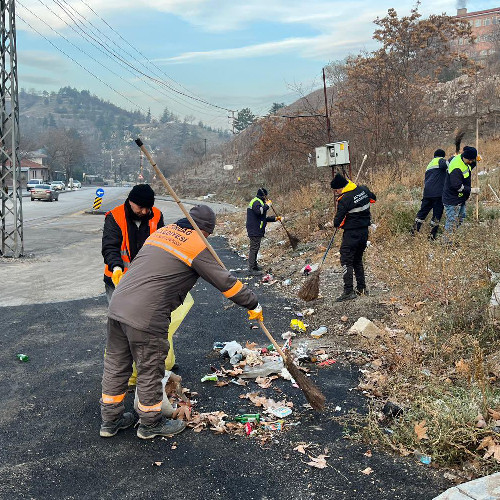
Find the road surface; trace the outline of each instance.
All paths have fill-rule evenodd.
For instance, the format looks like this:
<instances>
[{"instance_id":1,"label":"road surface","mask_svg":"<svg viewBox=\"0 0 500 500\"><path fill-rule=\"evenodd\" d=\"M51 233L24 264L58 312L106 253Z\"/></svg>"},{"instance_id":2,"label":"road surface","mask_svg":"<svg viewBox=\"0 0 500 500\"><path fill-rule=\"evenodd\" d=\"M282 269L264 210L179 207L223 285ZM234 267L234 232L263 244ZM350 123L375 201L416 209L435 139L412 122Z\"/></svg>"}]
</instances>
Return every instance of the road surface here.
<instances>
[{"instance_id":1,"label":"road surface","mask_svg":"<svg viewBox=\"0 0 500 500\"><path fill-rule=\"evenodd\" d=\"M280 398L279 388L294 405L293 420L301 423L274 434L271 442L263 446L255 439L188 430L172 439L139 440L131 428L110 439L99 438L99 403L107 305L103 293L100 239L103 217L82 214L93 200L94 190L62 194L60 203L26 203L26 249L34 255L17 261L1 259L2 286L0 300L0 363L4 390L0 410L0 498L70 499L165 498L262 500L267 499L431 499L450 485L437 474L409 458L394 457L376 449L366 457L367 446L345 439L343 428L331 418L353 410L366 411L365 400L355 389L358 382L357 369L337 363L312 374L327 396L328 408L322 415L303 408L304 396L288 382L279 378L270 389L261 390L253 381L247 388L230 384L224 388L200 382L202 376L221 363L212 350L213 341L251 340L267 346L267 339L257 330L250 329L245 312L237 306L226 308L228 300L201 279L193 291L195 305L176 335L176 354L185 386L198 393L198 411L223 411L232 417L241 411L254 412L259 410L238 395L259 390L267 397ZM288 329L294 304L274 294L272 288L254 287L263 306L267 325L277 335ZM310 459L292 449L300 442L312 443L310 455L329 454L327 469L314 469L304 463ZM211 238L228 268L244 267L242 259L228 249L223 239ZM158 204L167 213L167 222L179 216L173 203ZM108 190L110 205L123 199L128 190ZM31 359L26 364L17 360L16 353L27 353ZM374 470L369 476L360 472L369 467Z\"/></svg>"}]
</instances>

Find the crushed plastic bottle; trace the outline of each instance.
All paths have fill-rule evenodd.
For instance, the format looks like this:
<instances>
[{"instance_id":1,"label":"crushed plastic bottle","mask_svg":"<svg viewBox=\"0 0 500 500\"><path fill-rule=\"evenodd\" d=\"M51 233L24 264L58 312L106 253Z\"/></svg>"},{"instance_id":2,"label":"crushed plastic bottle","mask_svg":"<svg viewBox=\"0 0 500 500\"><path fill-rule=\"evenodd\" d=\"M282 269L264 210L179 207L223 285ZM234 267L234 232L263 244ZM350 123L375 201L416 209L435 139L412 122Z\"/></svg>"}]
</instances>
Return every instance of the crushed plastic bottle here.
<instances>
[{"instance_id":1,"label":"crushed plastic bottle","mask_svg":"<svg viewBox=\"0 0 500 500\"><path fill-rule=\"evenodd\" d=\"M216 375L206 375L201 378L201 382L212 381L218 381L218 376Z\"/></svg>"},{"instance_id":2,"label":"crushed plastic bottle","mask_svg":"<svg viewBox=\"0 0 500 500\"><path fill-rule=\"evenodd\" d=\"M250 366L246 365L243 369L243 373L239 375L241 379L242 378L250 378L265 377L272 374L280 373L284 367L282 358L281 357L277 359L265 359L263 364L254 366Z\"/></svg>"},{"instance_id":3,"label":"crushed plastic bottle","mask_svg":"<svg viewBox=\"0 0 500 500\"><path fill-rule=\"evenodd\" d=\"M317 329L310 333L311 337L315 338L319 338L325 334L326 334L328 330L326 326L321 326Z\"/></svg>"}]
</instances>

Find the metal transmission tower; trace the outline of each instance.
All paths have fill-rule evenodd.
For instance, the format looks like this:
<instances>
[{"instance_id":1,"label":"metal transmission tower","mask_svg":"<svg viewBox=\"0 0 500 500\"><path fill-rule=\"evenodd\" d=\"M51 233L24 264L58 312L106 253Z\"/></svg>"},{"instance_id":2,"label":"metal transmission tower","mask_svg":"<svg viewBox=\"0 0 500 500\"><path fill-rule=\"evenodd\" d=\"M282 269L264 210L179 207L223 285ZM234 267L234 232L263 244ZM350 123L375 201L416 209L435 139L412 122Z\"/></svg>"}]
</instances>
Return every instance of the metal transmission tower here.
<instances>
[{"instance_id":1,"label":"metal transmission tower","mask_svg":"<svg viewBox=\"0 0 500 500\"><path fill-rule=\"evenodd\" d=\"M0 45L1 62L0 73L0 151L1 171L0 175L1 203L1 209L0 216L2 237L0 251L0 255L16 257L22 256L24 252L21 181L21 165L19 155L19 111L17 65L15 18L15 0L0 0L1 17L0 34L1 38ZM12 182L12 190L8 187Z\"/></svg>"}]
</instances>

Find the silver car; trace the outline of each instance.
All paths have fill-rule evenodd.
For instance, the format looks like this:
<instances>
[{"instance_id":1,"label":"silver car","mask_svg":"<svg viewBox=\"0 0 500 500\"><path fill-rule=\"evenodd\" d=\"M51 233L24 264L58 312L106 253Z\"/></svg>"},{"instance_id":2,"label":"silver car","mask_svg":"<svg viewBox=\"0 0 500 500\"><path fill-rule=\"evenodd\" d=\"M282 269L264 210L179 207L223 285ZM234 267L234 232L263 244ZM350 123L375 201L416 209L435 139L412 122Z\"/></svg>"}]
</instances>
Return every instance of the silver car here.
<instances>
[{"instance_id":1,"label":"silver car","mask_svg":"<svg viewBox=\"0 0 500 500\"><path fill-rule=\"evenodd\" d=\"M60 181L53 181L51 184L52 187L56 190L57 190L61 191L66 189L64 182Z\"/></svg>"},{"instance_id":2,"label":"silver car","mask_svg":"<svg viewBox=\"0 0 500 500\"><path fill-rule=\"evenodd\" d=\"M31 189L31 202L37 199L42 200L46 200L51 202L54 201L58 201L59 194L51 185L47 184L41 184Z\"/></svg>"}]
</instances>

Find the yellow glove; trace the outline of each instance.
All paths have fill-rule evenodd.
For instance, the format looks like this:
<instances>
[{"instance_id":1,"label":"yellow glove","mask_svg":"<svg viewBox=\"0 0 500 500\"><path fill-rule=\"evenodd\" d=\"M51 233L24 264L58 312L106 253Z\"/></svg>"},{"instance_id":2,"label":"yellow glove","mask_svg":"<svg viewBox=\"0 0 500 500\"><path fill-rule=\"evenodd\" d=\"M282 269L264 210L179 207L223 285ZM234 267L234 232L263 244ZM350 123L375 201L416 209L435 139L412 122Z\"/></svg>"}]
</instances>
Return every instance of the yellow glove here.
<instances>
[{"instance_id":1,"label":"yellow glove","mask_svg":"<svg viewBox=\"0 0 500 500\"><path fill-rule=\"evenodd\" d=\"M267 199L266 202L267 205L270 206L272 205L272 201L269 199Z\"/></svg>"},{"instance_id":2,"label":"yellow glove","mask_svg":"<svg viewBox=\"0 0 500 500\"><path fill-rule=\"evenodd\" d=\"M119 267L115 267L113 271L112 277L112 281L115 286L116 287L119 283L121 279L123 276L123 272L121 268Z\"/></svg>"},{"instance_id":3,"label":"yellow glove","mask_svg":"<svg viewBox=\"0 0 500 500\"><path fill-rule=\"evenodd\" d=\"M262 307L259 303L256 308L253 310L249 310L248 312L250 322L252 320L264 321L263 320L263 316Z\"/></svg>"},{"instance_id":4,"label":"yellow glove","mask_svg":"<svg viewBox=\"0 0 500 500\"><path fill-rule=\"evenodd\" d=\"M478 162L482 161L482 157L478 154L476 158L476 162Z\"/></svg>"}]
</instances>

